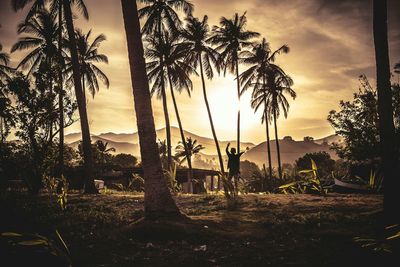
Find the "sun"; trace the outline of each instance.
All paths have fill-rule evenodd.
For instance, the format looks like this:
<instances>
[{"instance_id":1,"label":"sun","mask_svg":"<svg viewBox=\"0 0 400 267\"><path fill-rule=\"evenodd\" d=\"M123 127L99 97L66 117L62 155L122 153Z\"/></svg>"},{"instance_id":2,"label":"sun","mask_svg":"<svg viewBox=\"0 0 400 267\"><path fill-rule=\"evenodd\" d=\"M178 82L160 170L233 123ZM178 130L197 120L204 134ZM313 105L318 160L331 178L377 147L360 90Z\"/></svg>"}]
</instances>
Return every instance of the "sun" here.
<instances>
[{"instance_id":1,"label":"sun","mask_svg":"<svg viewBox=\"0 0 400 267\"><path fill-rule=\"evenodd\" d=\"M216 87L210 88L208 95L209 102L212 114L215 127L221 131L228 133L229 131L231 137L235 137L237 128L237 113L239 108L239 104L237 96L236 84L234 82L231 86ZM259 121L259 119L250 106L250 94L246 93L241 98L240 104L241 120L241 131L245 131L253 126L255 122Z\"/></svg>"}]
</instances>

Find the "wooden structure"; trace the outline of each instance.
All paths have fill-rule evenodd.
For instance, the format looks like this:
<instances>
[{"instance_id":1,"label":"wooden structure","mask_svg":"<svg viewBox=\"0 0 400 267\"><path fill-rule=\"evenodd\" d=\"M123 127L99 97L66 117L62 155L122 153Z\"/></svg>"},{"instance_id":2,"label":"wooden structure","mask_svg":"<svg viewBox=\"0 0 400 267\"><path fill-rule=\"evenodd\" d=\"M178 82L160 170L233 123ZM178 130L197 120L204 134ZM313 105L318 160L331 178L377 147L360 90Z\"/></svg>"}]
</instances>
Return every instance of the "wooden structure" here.
<instances>
[{"instance_id":1,"label":"wooden structure","mask_svg":"<svg viewBox=\"0 0 400 267\"><path fill-rule=\"evenodd\" d=\"M219 175L219 171L213 170L202 169L198 169L194 168L193 171L193 177L197 182L201 182L204 184L204 188L206 188L211 191L219 191L222 187L221 179ZM140 167L133 167L131 168L123 168L116 171L112 171L105 173L102 178L106 179L112 179L126 177L132 174L136 174L142 176L143 176L143 169ZM187 182L189 173L189 168L176 168L176 179L178 183L183 184ZM198 189L194 191L199 191Z\"/></svg>"}]
</instances>

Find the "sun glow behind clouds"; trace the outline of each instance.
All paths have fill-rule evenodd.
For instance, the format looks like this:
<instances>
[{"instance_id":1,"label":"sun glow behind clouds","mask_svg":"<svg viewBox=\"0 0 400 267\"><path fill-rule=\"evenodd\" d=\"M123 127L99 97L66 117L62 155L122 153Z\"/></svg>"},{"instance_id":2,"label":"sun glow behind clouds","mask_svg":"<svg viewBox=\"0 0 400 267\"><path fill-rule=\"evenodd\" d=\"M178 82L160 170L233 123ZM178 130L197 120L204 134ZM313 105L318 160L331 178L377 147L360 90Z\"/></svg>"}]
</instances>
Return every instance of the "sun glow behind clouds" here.
<instances>
[{"instance_id":1,"label":"sun glow behind clouds","mask_svg":"<svg viewBox=\"0 0 400 267\"><path fill-rule=\"evenodd\" d=\"M208 97L215 127L223 136L227 133L236 133L237 121L237 114L239 106L238 101L236 83L233 76L227 75L228 76L218 78L212 81L212 87L209 88L208 93ZM254 115L254 111L250 108L250 93L246 92L241 98L240 102L241 122L241 129L244 140L247 140L245 132L251 130L255 125L259 125L259 121L260 117L258 113ZM198 114L196 118L201 118L201 123L209 124L208 117L204 114ZM199 113L204 111L202 109Z\"/></svg>"}]
</instances>

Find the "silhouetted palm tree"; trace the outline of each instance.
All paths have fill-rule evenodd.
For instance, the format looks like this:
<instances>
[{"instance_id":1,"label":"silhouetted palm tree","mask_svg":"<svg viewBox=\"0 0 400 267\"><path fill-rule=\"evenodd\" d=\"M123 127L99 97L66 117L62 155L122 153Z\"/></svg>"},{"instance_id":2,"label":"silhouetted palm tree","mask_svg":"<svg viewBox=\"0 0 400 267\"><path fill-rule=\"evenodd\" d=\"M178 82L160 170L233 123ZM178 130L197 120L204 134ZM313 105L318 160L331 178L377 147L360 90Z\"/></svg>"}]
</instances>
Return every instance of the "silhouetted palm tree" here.
<instances>
[{"instance_id":1,"label":"silhouetted palm tree","mask_svg":"<svg viewBox=\"0 0 400 267\"><path fill-rule=\"evenodd\" d=\"M181 38L175 37L167 33L161 38L153 37L147 38L148 48L145 53L145 57L152 61L147 63L149 80L154 82L151 91L153 94L157 92L160 97L162 89L159 84L163 83L165 84L168 82L170 86L170 91L173 102L174 108L178 123L182 142L186 149L186 144L181 120L175 96L174 89L178 90L178 92L184 90L190 95L193 86L189 75L196 72L187 60L186 62L187 48L188 48L187 44L179 42ZM192 175L192 167L191 160L189 156L189 152L187 149L187 159L189 170L189 177L188 181L190 186ZM162 78L166 81L161 82ZM163 57L162 61L158 60Z\"/></svg>"},{"instance_id":2,"label":"silhouetted palm tree","mask_svg":"<svg viewBox=\"0 0 400 267\"><path fill-rule=\"evenodd\" d=\"M189 158L189 161L192 157L192 156L197 154L202 150L206 148L201 145L202 144L197 144L197 140L195 138L194 141L191 137L187 137L189 138L186 138L186 145L184 145L181 140L179 142L175 149L176 152L175 157L177 157L181 161L178 163L182 164L185 160ZM187 153L186 150L189 151L189 157L187 157Z\"/></svg>"},{"instance_id":3,"label":"silhouetted palm tree","mask_svg":"<svg viewBox=\"0 0 400 267\"><path fill-rule=\"evenodd\" d=\"M146 73L146 67L140 30L139 17L137 11L136 0L121 0L124 23L127 41L130 69L138 131L141 156L145 182L145 194L144 209L146 218L151 218L163 216L179 216L180 212L175 203L168 188L166 179L164 177L156 141L156 134L151 103L151 99L148 81Z\"/></svg>"},{"instance_id":4,"label":"silhouetted palm tree","mask_svg":"<svg viewBox=\"0 0 400 267\"><path fill-rule=\"evenodd\" d=\"M263 38L261 42L253 45L252 51L244 51L239 55L243 58L243 62L252 65L240 75L240 82L243 86L242 93L250 88L253 88L253 97L251 105L256 111L263 105L263 110L261 122L265 122L266 127L267 147L269 170L269 175L272 179L272 167L270 147L269 126L270 121L272 121L271 110L270 106L267 104L269 95L267 85L267 76L269 67L273 69L277 67L273 63L277 54L289 52L289 47L286 45L282 46L274 52L271 51L270 47L265 38Z\"/></svg>"},{"instance_id":5,"label":"silhouetted palm tree","mask_svg":"<svg viewBox=\"0 0 400 267\"><path fill-rule=\"evenodd\" d=\"M94 99L95 93L99 91L99 87L98 78L104 83L107 88L109 88L109 80L105 73L94 64L97 63L108 63L108 57L103 54L99 54L98 49L101 43L106 40L105 35L101 34L96 37L91 44L89 40L91 33L91 29L87 34L83 34L81 30L77 29L76 32L76 40L77 44L81 78L83 90L83 95L86 101L86 96L85 92L87 88ZM66 61L66 67L65 71L68 76L66 83L73 84L72 69L72 65L71 58L67 56Z\"/></svg>"},{"instance_id":6,"label":"silhouetted palm tree","mask_svg":"<svg viewBox=\"0 0 400 267\"><path fill-rule=\"evenodd\" d=\"M167 169L168 162L167 160L168 150L165 138L164 140L162 140L158 139L157 145L158 145L159 154L161 161L163 169Z\"/></svg>"},{"instance_id":7,"label":"silhouetted palm tree","mask_svg":"<svg viewBox=\"0 0 400 267\"><path fill-rule=\"evenodd\" d=\"M280 179L282 179L282 168L281 163L279 142L277 124L277 120L282 110L285 118L287 117L288 111L290 106L284 94L286 93L295 100L296 95L295 91L291 88L293 85L293 81L281 68L274 64L269 64L276 66L273 68L268 68L267 75L267 86L269 93L269 99L266 105L270 105L274 123L275 133L275 138L277 150L278 167L278 171Z\"/></svg>"},{"instance_id":8,"label":"silhouetted palm tree","mask_svg":"<svg viewBox=\"0 0 400 267\"><path fill-rule=\"evenodd\" d=\"M9 55L7 53L1 52L2 50L2 46L0 43L0 80L6 79L9 78L10 73L12 70L8 65L10 61Z\"/></svg>"},{"instance_id":9,"label":"silhouetted palm tree","mask_svg":"<svg viewBox=\"0 0 400 267\"><path fill-rule=\"evenodd\" d=\"M142 34L154 36L154 37L159 39L159 43L162 43L161 39L167 31L174 36L178 35L181 29L182 22L180 20L178 15L175 10L182 11L187 15L191 14L193 10L193 5L189 2L185 0L138 0L142 3L146 5L138 11L139 19L147 19L142 29ZM171 168L172 158L171 135L167 103L165 89L165 83L164 78L160 80L161 95L163 103L163 108L166 126L166 137L168 149L168 168ZM162 66L164 60L161 56L159 60ZM161 76L165 75L162 72ZM161 72L165 71L161 69Z\"/></svg>"},{"instance_id":10,"label":"silhouetted palm tree","mask_svg":"<svg viewBox=\"0 0 400 267\"><path fill-rule=\"evenodd\" d=\"M373 29L375 52L377 76L378 107L379 119L379 131L380 135L382 168L385 180L384 211L386 222L389 226L400 223L400 215L398 211L398 204L400 200L398 192L398 188L400 187L398 153L398 142L396 142L393 114L392 93L391 89L389 56L388 41L387 16L387 0L373 0Z\"/></svg>"},{"instance_id":11,"label":"silhouetted palm tree","mask_svg":"<svg viewBox=\"0 0 400 267\"><path fill-rule=\"evenodd\" d=\"M2 46L0 43L0 141L0 145L4 143L8 132L6 120L8 108L7 107L10 103L10 101L6 94L3 90L3 83L5 80L10 78L10 75L12 71L12 69L8 66L9 62L9 56L7 53L1 52L2 50Z\"/></svg>"},{"instance_id":12,"label":"silhouetted palm tree","mask_svg":"<svg viewBox=\"0 0 400 267\"><path fill-rule=\"evenodd\" d=\"M216 49L220 54L218 61L219 70L223 70L225 76L227 70L236 76L237 84L237 91L238 101L240 104L240 95L239 70L239 53L244 48L250 47L252 43L250 40L259 36L259 33L245 30L246 22L247 24L246 12L240 16L236 13L232 19L228 19L223 16L220 20L220 26L213 26L213 35L208 39L211 43L217 46ZM237 153L240 153L240 108L238 105L237 128Z\"/></svg>"},{"instance_id":13,"label":"silhouetted palm tree","mask_svg":"<svg viewBox=\"0 0 400 267\"><path fill-rule=\"evenodd\" d=\"M179 34L182 27L182 23L178 15L175 10L181 11L186 15L191 15L193 11L193 4L186 0L138 0L146 6L142 8L138 11L139 17L141 19L147 18L142 28L142 33L148 35L153 35L158 36L163 33L167 31L174 35Z\"/></svg>"},{"instance_id":14,"label":"silhouetted palm tree","mask_svg":"<svg viewBox=\"0 0 400 267\"><path fill-rule=\"evenodd\" d=\"M57 36L59 28L54 16L46 9L41 9L18 25L18 34L29 34L28 36L20 37L17 43L14 44L11 49L11 53L16 51L29 49L31 50L21 61L16 68L28 69L29 67L28 76L38 69L41 63L45 62L51 66L53 66L57 57Z\"/></svg>"},{"instance_id":15,"label":"silhouetted palm tree","mask_svg":"<svg viewBox=\"0 0 400 267\"><path fill-rule=\"evenodd\" d=\"M186 20L187 24L185 28L182 32L182 36L187 44L189 45L188 50L187 61L192 63L194 68L196 69L200 66L200 72L202 83L203 95L207 110L212 133L216 147L220 166L221 173L224 173L224 165L217 136L215 130L210 107L208 101L206 88L205 84L204 73L205 72L208 79L213 79L213 70L212 65L216 65L218 57L218 53L207 43L210 36L210 30L208 24L208 17L204 16L202 21L193 17L188 17Z\"/></svg>"},{"instance_id":16,"label":"silhouetted palm tree","mask_svg":"<svg viewBox=\"0 0 400 267\"><path fill-rule=\"evenodd\" d=\"M29 76L40 69L39 68L45 63L50 69L58 67L57 54L57 35L59 27L54 16L45 8L38 10L25 20L19 24L17 29L19 34L29 34L19 38L18 42L13 45L11 49L11 53L16 51L30 49L29 53L24 57L18 65L16 69L29 69L27 75ZM53 94L53 86L58 82L54 79L50 79L50 94ZM55 124L55 120L50 124L49 136L53 136L53 127Z\"/></svg>"},{"instance_id":17,"label":"silhouetted palm tree","mask_svg":"<svg viewBox=\"0 0 400 267\"><path fill-rule=\"evenodd\" d=\"M108 142L104 142L101 140L97 140L95 143L95 145L99 151L101 156L101 159L102 163L105 163L105 157L108 153L117 151L116 150L116 149L112 147L108 148Z\"/></svg>"},{"instance_id":18,"label":"silhouetted palm tree","mask_svg":"<svg viewBox=\"0 0 400 267\"><path fill-rule=\"evenodd\" d=\"M77 47L75 37L75 32L72 15L71 4L74 3L78 5L85 18L88 18L88 14L82 0L63 0L64 16L65 16L66 26L68 37L69 50L71 54L71 59L73 70L73 75L75 94L77 100L81 126L84 155L84 161L86 173L85 176L85 193L99 193L94 184L93 169L93 158L91 146L91 138L86 106L81 79Z\"/></svg>"},{"instance_id":19,"label":"silhouetted palm tree","mask_svg":"<svg viewBox=\"0 0 400 267\"><path fill-rule=\"evenodd\" d=\"M74 4L83 15L85 19L88 19L88 12L83 0L12 0L12 6L15 12L22 9L29 4L33 3L27 15L27 20L38 11L44 9L46 3L50 3L50 9L54 15L58 11L59 25L62 25L63 17L64 17L68 32L69 35L73 35L74 29L71 8L71 4ZM79 77L78 61L76 56L73 56L74 60L73 61L76 66L74 72L76 72L74 80L75 88L79 111L82 135L84 149L85 167L86 174L85 177L85 192L97 192L97 191L94 185L93 174L93 159L91 147L90 134L85 103L82 94L82 90L80 82L76 81ZM63 99L63 83L61 75L61 69L59 69L58 81L59 85L60 123L60 156L59 154L60 167L61 173L62 170L64 134L63 127L64 129L63 114L64 111L62 97ZM61 55L62 39L61 37L62 33L62 27L60 27L59 34L58 51L58 57L61 62L62 59ZM74 46L75 42L70 38L72 40L71 45Z\"/></svg>"}]
</instances>

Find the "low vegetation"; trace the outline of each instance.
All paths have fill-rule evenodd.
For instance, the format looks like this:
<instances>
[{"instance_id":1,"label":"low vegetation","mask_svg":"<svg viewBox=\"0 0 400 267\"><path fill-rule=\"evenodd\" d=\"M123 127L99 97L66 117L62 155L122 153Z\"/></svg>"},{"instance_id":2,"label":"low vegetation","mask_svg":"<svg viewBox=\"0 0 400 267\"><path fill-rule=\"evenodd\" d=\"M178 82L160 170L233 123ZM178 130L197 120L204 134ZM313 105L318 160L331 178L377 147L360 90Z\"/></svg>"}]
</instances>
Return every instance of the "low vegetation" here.
<instances>
[{"instance_id":1,"label":"low vegetation","mask_svg":"<svg viewBox=\"0 0 400 267\"><path fill-rule=\"evenodd\" d=\"M137 229L128 227L143 216L143 195L109 190L107 194L92 196L70 193L66 210L61 210L56 202L50 201L47 193L34 198L25 194L9 192L1 196L1 214L3 214L0 227L2 233L9 232L38 234L52 240L60 251L65 251L56 234L57 229L70 251L69 258L74 266L120 266L124 265L145 266L161 266L170 265L179 266L196 265L211 266L248 265L257 266L270 264L275 265L289 264L324 265L350 265L359 266L364 263L381 263L391 258L394 253L388 253L383 250L376 251L363 248L360 239L354 242L353 238L382 239L376 230L379 226L379 220L382 209L382 197L378 195L354 195L328 194L324 196L301 194L292 195L274 194L256 194L240 195L241 200L234 211L227 210L223 194L201 195L177 195L175 199L181 211L191 218L191 223L176 223L151 234L145 229ZM6 246L8 238L3 234L0 238L1 250L20 248ZM396 240L385 244L392 250L396 249Z\"/></svg>"}]
</instances>

